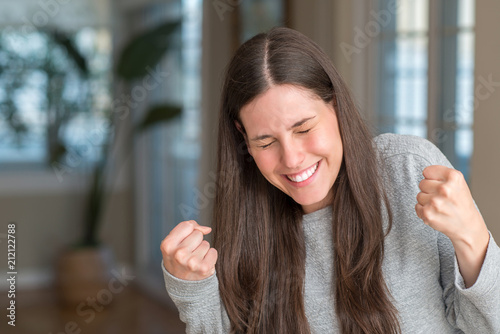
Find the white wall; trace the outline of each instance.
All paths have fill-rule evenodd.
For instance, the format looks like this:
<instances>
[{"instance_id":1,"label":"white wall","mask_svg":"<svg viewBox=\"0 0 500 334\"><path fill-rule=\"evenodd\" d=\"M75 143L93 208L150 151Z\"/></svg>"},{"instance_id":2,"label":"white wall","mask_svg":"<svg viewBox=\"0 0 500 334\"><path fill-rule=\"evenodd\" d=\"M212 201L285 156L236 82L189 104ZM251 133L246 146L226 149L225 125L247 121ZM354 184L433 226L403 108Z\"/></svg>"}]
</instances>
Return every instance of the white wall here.
<instances>
[{"instance_id":1,"label":"white wall","mask_svg":"<svg viewBox=\"0 0 500 334\"><path fill-rule=\"evenodd\" d=\"M500 29L500 2L496 0L478 0L476 4L476 35L475 58L475 99L476 107L474 111L474 151L472 159L470 182L473 195L480 210L489 228L496 240L500 241L500 138L500 40L498 36ZM484 81L492 80L495 84L485 86Z\"/></svg>"}]
</instances>

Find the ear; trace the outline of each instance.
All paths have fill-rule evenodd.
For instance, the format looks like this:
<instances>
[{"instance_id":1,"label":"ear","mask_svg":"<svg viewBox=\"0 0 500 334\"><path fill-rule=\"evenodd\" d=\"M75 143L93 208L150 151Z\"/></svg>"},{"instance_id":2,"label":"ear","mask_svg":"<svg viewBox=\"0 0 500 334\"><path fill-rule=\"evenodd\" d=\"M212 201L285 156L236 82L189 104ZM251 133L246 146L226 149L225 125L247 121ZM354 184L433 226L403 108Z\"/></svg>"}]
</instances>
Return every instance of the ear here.
<instances>
[{"instance_id":1,"label":"ear","mask_svg":"<svg viewBox=\"0 0 500 334\"><path fill-rule=\"evenodd\" d=\"M248 151L251 156L253 156L251 150L248 140L248 138L245 130L241 123L239 121L235 120L234 123L239 132L243 135L247 148Z\"/></svg>"}]
</instances>

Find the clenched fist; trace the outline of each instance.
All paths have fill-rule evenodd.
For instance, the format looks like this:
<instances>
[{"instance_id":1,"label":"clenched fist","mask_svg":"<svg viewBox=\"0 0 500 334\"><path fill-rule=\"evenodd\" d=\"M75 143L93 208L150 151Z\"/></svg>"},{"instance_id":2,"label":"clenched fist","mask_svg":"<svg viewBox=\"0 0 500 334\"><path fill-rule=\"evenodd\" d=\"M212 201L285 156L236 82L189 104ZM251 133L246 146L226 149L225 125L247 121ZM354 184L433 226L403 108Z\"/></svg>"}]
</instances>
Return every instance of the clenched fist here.
<instances>
[{"instance_id":1,"label":"clenched fist","mask_svg":"<svg viewBox=\"0 0 500 334\"><path fill-rule=\"evenodd\" d=\"M423 171L424 179L420 182L419 187L421 191L417 196L416 213L426 224L448 236L454 247L460 271L463 277L466 288L470 287L476 282L484 260L489 241L489 232L481 215L475 206L469 189L463 176L459 171L442 166L435 165L427 167Z\"/></svg>"},{"instance_id":2,"label":"clenched fist","mask_svg":"<svg viewBox=\"0 0 500 334\"><path fill-rule=\"evenodd\" d=\"M459 171L443 166L434 165L424 169L423 173L424 179L420 182L419 187L421 191L417 196L417 202L415 209L417 214L426 224L448 236L452 242L467 240L472 239L477 236L485 237L488 233L483 219L474 204L471 193L463 176Z\"/></svg>"},{"instance_id":3,"label":"clenched fist","mask_svg":"<svg viewBox=\"0 0 500 334\"><path fill-rule=\"evenodd\" d=\"M203 240L203 236L211 232L211 228L199 225L193 220L180 222L167 236L161 243L161 249L163 257L163 263L168 272L179 279L188 280L201 280L210 276L215 272L215 265L218 255L216 250L210 247L209 241Z\"/></svg>"}]
</instances>

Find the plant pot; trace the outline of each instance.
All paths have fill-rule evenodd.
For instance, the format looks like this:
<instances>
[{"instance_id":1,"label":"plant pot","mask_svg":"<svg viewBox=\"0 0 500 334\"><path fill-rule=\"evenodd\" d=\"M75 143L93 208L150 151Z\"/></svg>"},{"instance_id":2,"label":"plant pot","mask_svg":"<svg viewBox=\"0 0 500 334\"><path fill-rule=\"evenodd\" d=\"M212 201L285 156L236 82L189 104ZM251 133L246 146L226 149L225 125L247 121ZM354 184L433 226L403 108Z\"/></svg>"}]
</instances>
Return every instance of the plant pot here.
<instances>
[{"instance_id":1,"label":"plant pot","mask_svg":"<svg viewBox=\"0 0 500 334\"><path fill-rule=\"evenodd\" d=\"M69 307L75 307L82 303L88 303L87 297L95 299L99 292L104 289L108 289L109 282L111 278L112 258L111 252L108 248L102 247L86 247L78 249L67 250L59 257L57 262L56 279L58 297L61 303Z\"/></svg>"}]
</instances>

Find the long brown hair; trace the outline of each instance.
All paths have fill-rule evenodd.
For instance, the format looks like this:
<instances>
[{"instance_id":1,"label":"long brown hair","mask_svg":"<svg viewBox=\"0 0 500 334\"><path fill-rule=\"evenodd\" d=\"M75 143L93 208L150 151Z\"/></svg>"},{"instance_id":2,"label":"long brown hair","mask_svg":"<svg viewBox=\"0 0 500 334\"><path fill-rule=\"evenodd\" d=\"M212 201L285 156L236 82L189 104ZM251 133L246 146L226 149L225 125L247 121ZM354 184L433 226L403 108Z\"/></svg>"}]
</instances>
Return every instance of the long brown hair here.
<instances>
[{"instance_id":1,"label":"long brown hair","mask_svg":"<svg viewBox=\"0 0 500 334\"><path fill-rule=\"evenodd\" d=\"M393 305L382 274L382 263L384 251L383 204L387 210L389 221L387 234L392 224L392 214L382 185L371 135L355 106L347 87L327 56L313 41L296 31L285 28L274 28L267 33L259 34L243 44L237 51L227 69L222 93L218 135L217 188L213 215L214 235L214 247L220 252L216 266L221 297L230 320L232 333L310 333L310 328L305 313L303 294L305 271L305 245L302 227L302 210L300 205L265 179L248 153L244 138L235 125L242 107L274 85L289 84L308 89L324 101L333 105L336 113L343 145L343 162L334 185L333 216L335 303L336 312L342 333L400 333L397 311Z\"/></svg>"}]
</instances>

